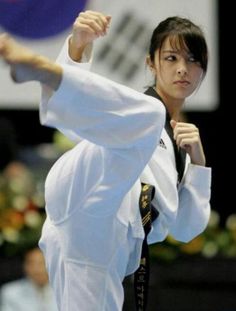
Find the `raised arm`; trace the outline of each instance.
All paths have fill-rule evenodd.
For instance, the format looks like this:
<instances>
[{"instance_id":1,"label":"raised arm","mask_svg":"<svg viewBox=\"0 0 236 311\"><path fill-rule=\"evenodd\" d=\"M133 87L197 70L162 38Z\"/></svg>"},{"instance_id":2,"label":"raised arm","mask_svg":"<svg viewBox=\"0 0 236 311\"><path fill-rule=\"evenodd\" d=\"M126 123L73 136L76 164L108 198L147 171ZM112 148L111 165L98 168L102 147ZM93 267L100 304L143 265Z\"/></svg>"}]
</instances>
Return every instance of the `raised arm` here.
<instances>
[{"instance_id":1,"label":"raised arm","mask_svg":"<svg viewBox=\"0 0 236 311\"><path fill-rule=\"evenodd\" d=\"M93 41L98 38L102 36L106 35L111 19L111 16L105 15L99 12L91 11L80 12L73 25L72 34L69 41L69 55L73 61L80 62L85 49L90 49Z\"/></svg>"}]
</instances>

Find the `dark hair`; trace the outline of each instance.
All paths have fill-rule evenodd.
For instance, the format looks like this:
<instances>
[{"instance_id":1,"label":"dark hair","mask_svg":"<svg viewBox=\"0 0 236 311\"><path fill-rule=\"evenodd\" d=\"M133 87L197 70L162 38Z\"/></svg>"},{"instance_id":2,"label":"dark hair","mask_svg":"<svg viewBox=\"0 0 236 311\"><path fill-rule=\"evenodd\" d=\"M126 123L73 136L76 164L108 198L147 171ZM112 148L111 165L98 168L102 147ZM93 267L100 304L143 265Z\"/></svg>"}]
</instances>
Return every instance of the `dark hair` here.
<instances>
[{"instance_id":1,"label":"dark hair","mask_svg":"<svg viewBox=\"0 0 236 311\"><path fill-rule=\"evenodd\" d=\"M155 53L157 49L161 49L164 41L169 36L171 44L175 45L178 43L180 46L180 48L187 49L193 55L197 62L199 62L205 74L207 70L208 57L208 53L207 44L203 32L200 27L196 25L188 19L179 17L178 16L174 16L166 19L159 24L154 30L152 34L149 50L149 53L151 61L154 62Z\"/></svg>"}]
</instances>

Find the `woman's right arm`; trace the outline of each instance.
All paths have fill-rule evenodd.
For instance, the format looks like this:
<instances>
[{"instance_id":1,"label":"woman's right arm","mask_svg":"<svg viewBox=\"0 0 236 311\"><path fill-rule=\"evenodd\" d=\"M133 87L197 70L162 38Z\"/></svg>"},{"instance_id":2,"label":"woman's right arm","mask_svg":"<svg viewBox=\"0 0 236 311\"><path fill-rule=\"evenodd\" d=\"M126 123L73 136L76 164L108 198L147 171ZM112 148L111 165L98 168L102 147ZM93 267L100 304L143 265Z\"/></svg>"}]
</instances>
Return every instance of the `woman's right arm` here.
<instances>
[{"instance_id":1,"label":"woman's right arm","mask_svg":"<svg viewBox=\"0 0 236 311\"><path fill-rule=\"evenodd\" d=\"M72 34L69 41L69 54L72 60L76 62L80 62L84 51L90 45L91 45L94 40L102 36L106 35L111 19L111 16L105 15L99 12L91 11L84 11L86 12L81 12L75 21L73 25L73 29Z\"/></svg>"},{"instance_id":2,"label":"woman's right arm","mask_svg":"<svg viewBox=\"0 0 236 311\"><path fill-rule=\"evenodd\" d=\"M75 66L80 66L81 68L88 69L90 68L92 49L93 44L94 40L107 34L107 31L111 20L111 16L105 15L99 12L91 11L86 11L80 13L74 22L71 35L67 38L65 43L56 61L61 64L69 64Z\"/></svg>"},{"instance_id":3,"label":"woman's right arm","mask_svg":"<svg viewBox=\"0 0 236 311\"><path fill-rule=\"evenodd\" d=\"M42 123L58 128L60 130L71 139L76 141L82 137L97 144L110 147L119 148L127 147L136 144L138 140L142 140L142 136L148 133L152 118L159 109L157 101L149 107L151 99L150 98L95 74L89 74L84 71L89 69L90 65L88 61L91 55L91 46L94 40L106 34L110 23L111 17L98 12L91 11L87 11L79 14L73 25L72 35L67 39L56 61L62 65L71 65L64 69L64 80L70 79L74 83L64 82L62 87L63 91L51 98L51 92L47 92L47 89L43 89L42 103L41 108L41 119ZM67 85L76 84L77 87L68 89Z\"/></svg>"}]
</instances>

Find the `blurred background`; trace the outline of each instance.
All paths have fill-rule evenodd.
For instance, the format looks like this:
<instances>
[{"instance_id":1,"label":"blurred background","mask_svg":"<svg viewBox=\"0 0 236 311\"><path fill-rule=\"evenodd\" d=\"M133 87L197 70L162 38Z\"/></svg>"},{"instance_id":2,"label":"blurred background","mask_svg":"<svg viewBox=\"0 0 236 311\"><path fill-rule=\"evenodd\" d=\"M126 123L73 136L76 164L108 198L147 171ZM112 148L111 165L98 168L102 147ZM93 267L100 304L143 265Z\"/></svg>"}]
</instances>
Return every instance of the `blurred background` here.
<instances>
[{"instance_id":1,"label":"blurred background","mask_svg":"<svg viewBox=\"0 0 236 311\"><path fill-rule=\"evenodd\" d=\"M209 70L200 90L185 106L185 117L190 122L196 123L200 129L208 164L213 170L212 197L212 215L207 229L204 233L188 244L177 243L169 236L165 242L151 246L152 263L149 310L164 311L236 311L236 212L233 194L234 179L232 130L234 97L233 81L234 47L234 20L232 8L227 2L220 0L132 0L128 1L80 0L0 0L0 32L6 31L15 36L18 40L54 60L71 29L71 26L79 11L89 9L97 10L112 15L112 23L108 35L95 43L93 70L119 82L141 91L151 82L144 61L148 43L153 28L164 18L171 15L180 15L188 17L201 26L206 35L209 46L210 56ZM72 143L54 129L44 127L40 125L37 107L40 97L40 88L32 82L21 85L13 85L9 77L7 68L0 62L0 286L25 276L22 268L25 252L36 246L45 216L43 190L45 177L49 168L63 152L72 147ZM127 278L124 283L126 290L125 310L134 310L133 301L133 278Z\"/></svg>"}]
</instances>

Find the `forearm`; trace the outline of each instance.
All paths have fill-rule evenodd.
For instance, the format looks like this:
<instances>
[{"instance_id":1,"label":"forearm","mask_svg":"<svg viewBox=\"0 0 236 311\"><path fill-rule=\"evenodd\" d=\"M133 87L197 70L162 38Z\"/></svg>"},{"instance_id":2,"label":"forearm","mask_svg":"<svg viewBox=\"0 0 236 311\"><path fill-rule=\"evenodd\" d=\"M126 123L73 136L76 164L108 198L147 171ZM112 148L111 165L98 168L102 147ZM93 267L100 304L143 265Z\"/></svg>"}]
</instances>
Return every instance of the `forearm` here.
<instances>
[{"instance_id":1,"label":"forearm","mask_svg":"<svg viewBox=\"0 0 236 311\"><path fill-rule=\"evenodd\" d=\"M91 45L93 41L99 37L104 36L106 33L110 23L111 17L95 11L88 10L84 12L80 12L74 23L71 37L69 41L69 49L68 53L72 60L76 62L80 62L85 49L90 45Z\"/></svg>"},{"instance_id":2,"label":"forearm","mask_svg":"<svg viewBox=\"0 0 236 311\"><path fill-rule=\"evenodd\" d=\"M81 46L78 48L75 43L72 36L71 38L70 36L69 42L68 53L71 59L76 62L80 62L82 58L82 56L87 45L85 44Z\"/></svg>"},{"instance_id":3,"label":"forearm","mask_svg":"<svg viewBox=\"0 0 236 311\"><path fill-rule=\"evenodd\" d=\"M73 65L71 66L82 68L86 70L90 70L92 61L92 54L93 44L91 43L86 45L85 49L84 49L79 62L72 59L69 53L69 42L71 37L67 37L56 59L56 63L57 63L61 65L67 64L65 65Z\"/></svg>"}]
</instances>

